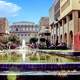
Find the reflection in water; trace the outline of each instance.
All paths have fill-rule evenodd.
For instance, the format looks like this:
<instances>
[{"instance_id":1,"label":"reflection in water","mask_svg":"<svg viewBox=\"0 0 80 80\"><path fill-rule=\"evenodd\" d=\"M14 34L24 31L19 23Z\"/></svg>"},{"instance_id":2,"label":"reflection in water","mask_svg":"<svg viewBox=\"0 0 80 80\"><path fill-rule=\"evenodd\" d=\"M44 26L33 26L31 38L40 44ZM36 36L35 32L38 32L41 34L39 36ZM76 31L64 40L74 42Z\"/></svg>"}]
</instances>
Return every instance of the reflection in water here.
<instances>
[{"instance_id":1,"label":"reflection in water","mask_svg":"<svg viewBox=\"0 0 80 80\"><path fill-rule=\"evenodd\" d=\"M5 52L1 52L0 55L0 63L5 62L13 62L24 63L22 62L29 63L61 63L74 62L80 62L80 59L76 57L72 56L65 56L59 55L55 55L55 53L50 54L48 53L41 52L37 52L28 48L29 47L24 47L26 48L21 49L23 48L19 48L18 50L14 50L10 51L10 50Z\"/></svg>"},{"instance_id":2,"label":"reflection in water","mask_svg":"<svg viewBox=\"0 0 80 80\"><path fill-rule=\"evenodd\" d=\"M22 55L22 61L25 62L26 60L26 55L29 51L28 50L28 46L26 46L26 43L24 39L22 41L22 45L19 50L20 50L20 52Z\"/></svg>"}]
</instances>

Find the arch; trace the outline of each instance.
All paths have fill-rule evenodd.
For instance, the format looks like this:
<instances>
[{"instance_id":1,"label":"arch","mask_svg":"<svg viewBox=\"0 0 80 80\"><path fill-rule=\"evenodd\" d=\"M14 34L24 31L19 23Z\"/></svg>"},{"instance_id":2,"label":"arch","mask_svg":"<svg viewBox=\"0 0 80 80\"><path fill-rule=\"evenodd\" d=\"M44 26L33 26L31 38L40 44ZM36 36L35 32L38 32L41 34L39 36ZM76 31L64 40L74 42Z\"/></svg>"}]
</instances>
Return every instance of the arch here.
<instances>
[{"instance_id":1,"label":"arch","mask_svg":"<svg viewBox=\"0 0 80 80\"><path fill-rule=\"evenodd\" d=\"M56 39L56 45L58 45L58 40L59 36L57 36Z\"/></svg>"},{"instance_id":2,"label":"arch","mask_svg":"<svg viewBox=\"0 0 80 80\"><path fill-rule=\"evenodd\" d=\"M60 36L60 42L62 42L62 33Z\"/></svg>"},{"instance_id":3,"label":"arch","mask_svg":"<svg viewBox=\"0 0 80 80\"><path fill-rule=\"evenodd\" d=\"M56 36L54 33L54 38L55 40Z\"/></svg>"},{"instance_id":4,"label":"arch","mask_svg":"<svg viewBox=\"0 0 80 80\"><path fill-rule=\"evenodd\" d=\"M70 31L69 36L70 47L72 48L73 40L73 31Z\"/></svg>"},{"instance_id":5,"label":"arch","mask_svg":"<svg viewBox=\"0 0 80 80\"><path fill-rule=\"evenodd\" d=\"M56 35L54 33L54 43L56 43Z\"/></svg>"},{"instance_id":6,"label":"arch","mask_svg":"<svg viewBox=\"0 0 80 80\"><path fill-rule=\"evenodd\" d=\"M18 28L16 28L16 31L18 31Z\"/></svg>"},{"instance_id":7,"label":"arch","mask_svg":"<svg viewBox=\"0 0 80 80\"><path fill-rule=\"evenodd\" d=\"M64 36L64 41L67 45L67 33L65 33Z\"/></svg>"}]
</instances>

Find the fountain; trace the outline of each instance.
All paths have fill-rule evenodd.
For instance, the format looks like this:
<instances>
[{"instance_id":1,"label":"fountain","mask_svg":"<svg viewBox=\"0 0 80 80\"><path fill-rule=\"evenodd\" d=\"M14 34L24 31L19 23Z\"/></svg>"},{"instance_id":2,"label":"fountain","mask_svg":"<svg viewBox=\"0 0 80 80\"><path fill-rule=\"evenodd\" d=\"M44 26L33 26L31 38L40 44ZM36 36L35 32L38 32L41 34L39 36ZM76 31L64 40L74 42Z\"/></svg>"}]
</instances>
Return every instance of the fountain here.
<instances>
[{"instance_id":1,"label":"fountain","mask_svg":"<svg viewBox=\"0 0 80 80\"><path fill-rule=\"evenodd\" d=\"M26 43L24 39L22 41L22 45L20 46L18 51L20 52L18 53L22 55L22 62L26 62L26 54L33 53L33 54L36 53L36 50L31 50L27 45L26 47Z\"/></svg>"},{"instance_id":2,"label":"fountain","mask_svg":"<svg viewBox=\"0 0 80 80\"><path fill-rule=\"evenodd\" d=\"M22 43L22 50L23 48L22 52L22 56L23 62L25 62L26 54L25 48L26 50L25 40L23 38Z\"/></svg>"},{"instance_id":3,"label":"fountain","mask_svg":"<svg viewBox=\"0 0 80 80\"><path fill-rule=\"evenodd\" d=\"M26 47L24 38L22 41L22 49L24 49Z\"/></svg>"},{"instance_id":4,"label":"fountain","mask_svg":"<svg viewBox=\"0 0 80 80\"><path fill-rule=\"evenodd\" d=\"M26 55L29 51L28 46L26 46L26 43L24 39L22 41L22 45L19 50L20 51L18 52L22 54L22 60L24 63L26 59Z\"/></svg>"}]
</instances>

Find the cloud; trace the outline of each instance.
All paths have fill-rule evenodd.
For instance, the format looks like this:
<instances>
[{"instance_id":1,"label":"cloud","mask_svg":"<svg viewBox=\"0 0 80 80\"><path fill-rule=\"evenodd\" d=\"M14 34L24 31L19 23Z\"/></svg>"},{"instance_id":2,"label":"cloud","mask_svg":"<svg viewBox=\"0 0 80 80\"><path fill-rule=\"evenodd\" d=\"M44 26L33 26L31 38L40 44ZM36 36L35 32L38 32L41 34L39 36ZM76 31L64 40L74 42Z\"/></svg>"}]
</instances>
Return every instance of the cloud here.
<instances>
[{"instance_id":1,"label":"cloud","mask_svg":"<svg viewBox=\"0 0 80 80\"><path fill-rule=\"evenodd\" d=\"M16 4L9 2L0 0L0 16L6 16L7 17L16 16L21 9L21 7Z\"/></svg>"}]
</instances>

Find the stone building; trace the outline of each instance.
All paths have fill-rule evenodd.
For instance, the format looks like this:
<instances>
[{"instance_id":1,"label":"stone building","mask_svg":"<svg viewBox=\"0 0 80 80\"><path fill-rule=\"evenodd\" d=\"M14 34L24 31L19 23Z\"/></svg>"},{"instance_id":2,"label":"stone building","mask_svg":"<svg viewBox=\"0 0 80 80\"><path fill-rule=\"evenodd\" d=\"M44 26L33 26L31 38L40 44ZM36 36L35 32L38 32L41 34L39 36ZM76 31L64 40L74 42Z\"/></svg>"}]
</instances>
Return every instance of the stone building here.
<instances>
[{"instance_id":1,"label":"stone building","mask_svg":"<svg viewBox=\"0 0 80 80\"><path fill-rule=\"evenodd\" d=\"M49 29L49 17L41 17L40 22L39 20L40 30L45 29Z\"/></svg>"},{"instance_id":2,"label":"stone building","mask_svg":"<svg viewBox=\"0 0 80 80\"><path fill-rule=\"evenodd\" d=\"M49 24L51 25L50 26L52 27L53 31L54 38L53 42L55 42L55 41L58 37L58 42L60 43L61 42L65 42L67 45L69 47L73 49L74 49L74 45L75 47L74 42L74 35L79 32L80 32L80 0L56 0L56 4L55 2L53 6L52 4L52 7L50 11L49 10L50 14L53 9L52 15L54 13L53 21L51 19L50 17L50 21L51 20L50 22L52 21L53 22ZM51 16L51 14L49 15Z\"/></svg>"},{"instance_id":3,"label":"stone building","mask_svg":"<svg viewBox=\"0 0 80 80\"><path fill-rule=\"evenodd\" d=\"M9 29L8 25L8 21L5 17L1 17L0 20L0 41L4 39L4 38L8 33Z\"/></svg>"},{"instance_id":4,"label":"stone building","mask_svg":"<svg viewBox=\"0 0 80 80\"><path fill-rule=\"evenodd\" d=\"M30 38L34 37L38 37L38 27L35 23L31 22L21 21L23 22L19 22L13 23L10 27L10 33L12 33L19 37L22 42L23 38L26 42L27 43L29 43Z\"/></svg>"},{"instance_id":5,"label":"stone building","mask_svg":"<svg viewBox=\"0 0 80 80\"><path fill-rule=\"evenodd\" d=\"M40 31L39 29L39 34L40 38L45 38L47 40L51 41L50 38L51 40L51 36L49 23L49 17L41 17L40 22L39 20ZM48 34L50 35L47 35Z\"/></svg>"}]
</instances>

